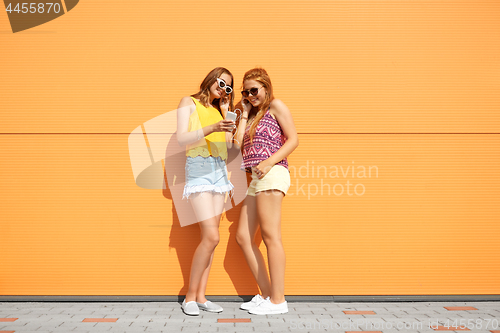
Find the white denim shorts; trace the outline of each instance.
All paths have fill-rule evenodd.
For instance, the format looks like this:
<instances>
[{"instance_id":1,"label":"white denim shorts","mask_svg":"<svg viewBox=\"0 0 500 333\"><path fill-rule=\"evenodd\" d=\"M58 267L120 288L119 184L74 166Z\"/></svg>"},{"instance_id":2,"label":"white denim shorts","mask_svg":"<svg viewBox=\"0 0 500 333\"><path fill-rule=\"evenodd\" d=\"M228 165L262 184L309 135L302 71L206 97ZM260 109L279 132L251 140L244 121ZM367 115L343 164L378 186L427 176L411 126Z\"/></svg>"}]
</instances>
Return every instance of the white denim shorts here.
<instances>
[{"instance_id":1,"label":"white denim shorts","mask_svg":"<svg viewBox=\"0 0 500 333\"><path fill-rule=\"evenodd\" d=\"M247 195L254 196L259 192L269 190L280 190L285 194L285 196L291 185L290 175L289 170L285 167L281 165L274 165L268 173L260 180L257 175L252 168L252 180L247 191Z\"/></svg>"}]
</instances>

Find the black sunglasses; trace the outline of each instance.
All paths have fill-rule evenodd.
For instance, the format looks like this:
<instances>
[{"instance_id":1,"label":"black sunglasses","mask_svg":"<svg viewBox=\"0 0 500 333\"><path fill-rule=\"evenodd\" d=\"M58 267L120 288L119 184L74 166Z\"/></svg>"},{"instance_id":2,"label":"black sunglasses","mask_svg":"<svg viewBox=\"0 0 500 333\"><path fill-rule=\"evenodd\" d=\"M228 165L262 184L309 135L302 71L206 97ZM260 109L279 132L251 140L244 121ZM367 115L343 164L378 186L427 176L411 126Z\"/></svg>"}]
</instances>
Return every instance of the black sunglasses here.
<instances>
[{"instance_id":1,"label":"black sunglasses","mask_svg":"<svg viewBox=\"0 0 500 333\"><path fill-rule=\"evenodd\" d=\"M255 88L255 87L248 90L245 90L241 91L241 93L244 97L248 97L251 93L252 96L256 96L260 90L260 89L264 87L262 86L259 88Z\"/></svg>"},{"instance_id":2,"label":"black sunglasses","mask_svg":"<svg viewBox=\"0 0 500 333\"><path fill-rule=\"evenodd\" d=\"M225 89L226 94L231 94L233 90L232 88L225 83L225 81L219 78L217 78L218 85L221 89Z\"/></svg>"}]
</instances>

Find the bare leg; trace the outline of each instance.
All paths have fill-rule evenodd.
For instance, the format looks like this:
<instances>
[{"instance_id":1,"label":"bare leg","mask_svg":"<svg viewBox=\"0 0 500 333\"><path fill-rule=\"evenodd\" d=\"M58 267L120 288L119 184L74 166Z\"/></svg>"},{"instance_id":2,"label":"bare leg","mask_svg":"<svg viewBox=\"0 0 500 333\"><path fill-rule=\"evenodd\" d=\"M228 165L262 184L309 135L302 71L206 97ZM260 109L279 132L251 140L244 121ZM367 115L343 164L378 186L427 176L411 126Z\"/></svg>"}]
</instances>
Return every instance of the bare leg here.
<instances>
[{"instance_id":1,"label":"bare leg","mask_svg":"<svg viewBox=\"0 0 500 333\"><path fill-rule=\"evenodd\" d=\"M190 198L192 205L198 218L202 216L206 218L199 223L201 232L201 241L194 254L192 262L189 287L186 296L186 302L195 301L202 303L206 302L205 291L214 251L219 241L219 230L220 218L223 206L223 194L213 194L209 192L193 194ZM216 213L215 208L221 211Z\"/></svg>"},{"instance_id":2,"label":"bare leg","mask_svg":"<svg viewBox=\"0 0 500 333\"><path fill-rule=\"evenodd\" d=\"M271 295L271 284L269 279L265 261L255 241L255 237L259 227L256 209L256 198L252 196L247 196L244 202L241 210L236 237L237 242L241 248L251 271L261 291L263 297L265 298Z\"/></svg>"},{"instance_id":3,"label":"bare leg","mask_svg":"<svg viewBox=\"0 0 500 333\"><path fill-rule=\"evenodd\" d=\"M209 262L207 267L203 273L198 289L197 296L197 302L204 303L208 300L205 297L208 280L211 267L213 259L214 253L212 252ZM213 193L213 206L216 213L220 213L214 218L220 222L224 204L224 194ZM201 228L201 223L200 226Z\"/></svg>"},{"instance_id":4,"label":"bare leg","mask_svg":"<svg viewBox=\"0 0 500 333\"><path fill-rule=\"evenodd\" d=\"M285 301L284 294L284 289L285 267L286 259L281 236L281 206L284 195L281 191L277 190L261 191L256 194L256 200L257 212L260 223L262 238L267 248L271 286L271 302L275 304L281 303Z\"/></svg>"}]
</instances>

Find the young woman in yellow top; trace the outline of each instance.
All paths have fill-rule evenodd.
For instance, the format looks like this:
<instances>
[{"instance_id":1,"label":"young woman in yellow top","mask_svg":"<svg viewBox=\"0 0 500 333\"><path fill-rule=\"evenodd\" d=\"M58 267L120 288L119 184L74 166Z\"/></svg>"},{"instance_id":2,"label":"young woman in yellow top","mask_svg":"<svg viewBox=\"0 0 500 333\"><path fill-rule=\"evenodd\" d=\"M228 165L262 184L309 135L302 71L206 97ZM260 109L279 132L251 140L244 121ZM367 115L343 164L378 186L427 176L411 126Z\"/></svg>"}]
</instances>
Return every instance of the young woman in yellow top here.
<instances>
[{"instance_id":1,"label":"young woman in yellow top","mask_svg":"<svg viewBox=\"0 0 500 333\"><path fill-rule=\"evenodd\" d=\"M199 92L195 94L182 99L177 109L177 138L180 145L186 147L186 183L183 196L190 201L201 229L201 241L196 250L192 262L189 286L185 299L182 304L183 311L189 315L199 315L199 309L211 312L222 312L222 307L207 300L205 294L214 251L219 241L219 225L224 203L225 193L233 191L233 186L228 179L226 166L227 154L227 146L231 147L232 132L235 128L234 121L225 119L228 110L233 108L234 95L233 90L233 76L226 68L218 67L211 71L201 83Z\"/></svg>"}]
</instances>

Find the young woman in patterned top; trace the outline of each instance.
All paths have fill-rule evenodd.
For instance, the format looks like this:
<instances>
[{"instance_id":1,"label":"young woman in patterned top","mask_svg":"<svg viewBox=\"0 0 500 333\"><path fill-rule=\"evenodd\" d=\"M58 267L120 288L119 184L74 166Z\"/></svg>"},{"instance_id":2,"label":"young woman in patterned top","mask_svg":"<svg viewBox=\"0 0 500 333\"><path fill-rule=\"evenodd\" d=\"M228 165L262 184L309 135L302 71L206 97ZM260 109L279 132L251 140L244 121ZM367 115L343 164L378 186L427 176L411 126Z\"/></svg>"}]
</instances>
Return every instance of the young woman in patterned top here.
<instances>
[{"instance_id":1,"label":"young woman in patterned top","mask_svg":"<svg viewBox=\"0 0 500 333\"><path fill-rule=\"evenodd\" d=\"M274 98L272 85L268 74L264 69L256 68L245 73L243 81L242 101L243 109L235 143L243 143L243 158L242 169L252 173L252 180L241 210L236 239L242 250L252 273L257 282L262 294L255 295L252 300L241 305L242 309L249 310L249 313L262 315L269 314L279 314L289 312L284 295L285 255L281 237L281 209L282 201L290 186L290 177L287 158L297 147L299 143L297 134L291 113L282 101ZM254 240L259 227L267 250L269 266L269 278L264 259Z\"/></svg>"}]
</instances>

